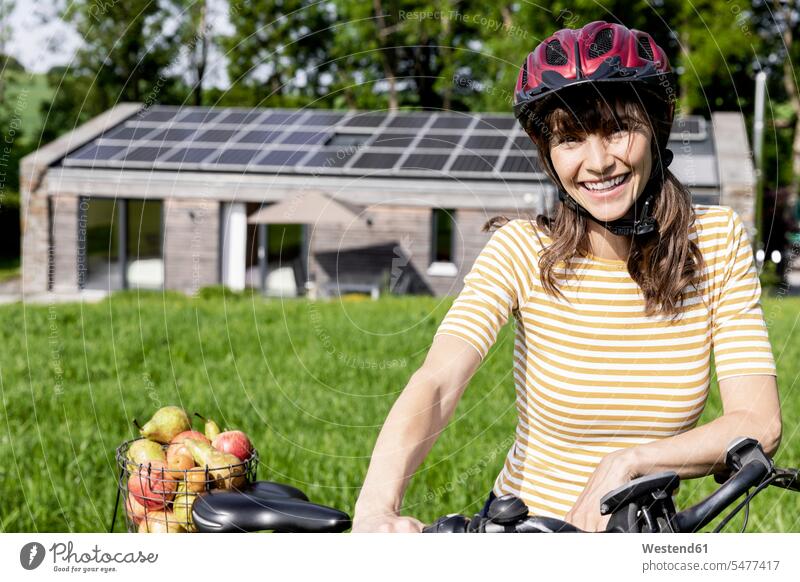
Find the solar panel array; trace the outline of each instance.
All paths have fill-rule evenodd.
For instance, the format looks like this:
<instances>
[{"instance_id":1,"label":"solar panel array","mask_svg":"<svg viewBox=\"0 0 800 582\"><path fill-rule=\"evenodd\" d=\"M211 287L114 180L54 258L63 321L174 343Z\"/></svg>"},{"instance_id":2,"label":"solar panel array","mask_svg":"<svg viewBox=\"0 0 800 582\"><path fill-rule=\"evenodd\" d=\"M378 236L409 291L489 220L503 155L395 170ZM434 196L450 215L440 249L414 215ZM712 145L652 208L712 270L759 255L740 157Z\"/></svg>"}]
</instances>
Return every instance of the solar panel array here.
<instances>
[{"instance_id":1,"label":"solar panel array","mask_svg":"<svg viewBox=\"0 0 800 582\"><path fill-rule=\"evenodd\" d=\"M241 173L283 173L332 175L389 176L540 181L545 178L533 144L511 115L432 112L367 112L361 111L248 109L155 106L143 110L65 157L60 164L67 167L117 168L159 170L214 171ZM687 118L681 127L679 138L689 135L695 147L709 140L703 118Z\"/></svg>"}]
</instances>

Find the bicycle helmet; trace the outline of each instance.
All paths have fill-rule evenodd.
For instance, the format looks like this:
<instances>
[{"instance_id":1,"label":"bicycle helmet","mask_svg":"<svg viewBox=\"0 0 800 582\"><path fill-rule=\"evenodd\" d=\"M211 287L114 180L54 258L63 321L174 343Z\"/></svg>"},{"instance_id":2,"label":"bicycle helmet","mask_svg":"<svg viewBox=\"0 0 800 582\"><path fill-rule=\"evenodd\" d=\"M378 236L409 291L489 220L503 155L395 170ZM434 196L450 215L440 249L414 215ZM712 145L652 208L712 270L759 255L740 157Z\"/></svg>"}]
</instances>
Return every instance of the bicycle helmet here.
<instances>
[{"instance_id":1,"label":"bicycle helmet","mask_svg":"<svg viewBox=\"0 0 800 582\"><path fill-rule=\"evenodd\" d=\"M675 73L671 70L666 54L646 32L628 28L620 24L594 21L579 29L561 29L542 42L528 55L519 72L514 94L514 114L527 133L535 132L530 123L551 104L551 97L560 95L567 88L596 83L632 84L663 101L665 116L671 126L674 117L676 86ZM635 204L625 216L611 222L599 221L563 189L556 179L560 201L578 213L599 223L613 233L622 235L643 234L657 230L657 224L652 215L655 197L661 188L647 188L641 204ZM671 162L674 154L666 147L670 131L661 131L656 135L657 159L647 185L663 175L664 170ZM544 162L553 177L557 177L548 153Z\"/></svg>"}]
</instances>

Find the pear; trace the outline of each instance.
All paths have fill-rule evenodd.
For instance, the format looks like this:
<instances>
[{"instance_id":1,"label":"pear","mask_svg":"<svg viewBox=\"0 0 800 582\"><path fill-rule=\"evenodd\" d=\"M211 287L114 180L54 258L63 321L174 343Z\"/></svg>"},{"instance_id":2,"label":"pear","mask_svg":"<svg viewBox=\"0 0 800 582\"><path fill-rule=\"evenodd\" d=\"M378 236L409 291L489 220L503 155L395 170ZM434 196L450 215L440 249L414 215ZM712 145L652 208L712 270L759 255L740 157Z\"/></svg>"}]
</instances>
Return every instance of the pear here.
<instances>
[{"instance_id":1,"label":"pear","mask_svg":"<svg viewBox=\"0 0 800 582\"><path fill-rule=\"evenodd\" d=\"M208 481L213 481L213 477L210 475L206 478L206 471L205 466L201 468L198 467L185 471L185 480L180 483L179 486L183 485L186 492L193 493L199 493L206 490Z\"/></svg>"},{"instance_id":2,"label":"pear","mask_svg":"<svg viewBox=\"0 0 800 582\"><path fill-rule=\"evenodd\" d=\"M208 419L205 423L204 430L206 438L212 441L220 434L221 430L217 424L214 420Z\"/></svg>"},{"instance_id":3,"label":"pear","mask_svg":"<svg viewBox=\"0 0 800 582\"><path fill-rule=\"evenodd\" d=\"M185 411L179 407L175 406L167 406L159 409L147 423L140 428L140 433L146 438L162 443L167 444L178 434L191 428L189 419Z\"/></svg>"},{"instance_id":4,"label":"pear","mask_svg":"<svg viewBox=\"0 0 800 582\"><path fill-rule=\"evenodd\" d=\"M226 489L242 487L246 482L245 466L235 455L214 449L210 444L193 439L185 439L184 444L191 454L199 467L208 469L209 475L215 480L218 487Z\"/></svg>"},{"instance_id":5,"label":"pear","mask_svg":"<svg viewBox=\"0 0 800 582\"><path fill-rule=\"evenodd\" d=\"M177 519L173 512L169 511L153 511L147 513L143 520L139 524L138 533L185 533L186 531L182 524Z\"/></svg>"},{"instance_id":6,"label":"pear","mask_svg":"<svg viewBox=\"0 0 800 582\"><path fill-rule=\"evenodd\" d=\"M185 529L190 532L194 530L191 511L193 503L196 497L194 494L180 493L174 497L172 509L174 515L177 522Z\"/></svg>"},{"instance_id":7,"label":"pear","mask_svg":"<svg viewBox=\"0 0 800 582\"><path fill-rule=\"evenodd\" d=\"M127 457L136 467L129 467L129 470L133 471L137 470L139 465L145 465L150 462L155 461L166 461L166 455L161 445L154 441L147 439L139 439L131 443L127 451Z\"/></svg>"}]
</instances>

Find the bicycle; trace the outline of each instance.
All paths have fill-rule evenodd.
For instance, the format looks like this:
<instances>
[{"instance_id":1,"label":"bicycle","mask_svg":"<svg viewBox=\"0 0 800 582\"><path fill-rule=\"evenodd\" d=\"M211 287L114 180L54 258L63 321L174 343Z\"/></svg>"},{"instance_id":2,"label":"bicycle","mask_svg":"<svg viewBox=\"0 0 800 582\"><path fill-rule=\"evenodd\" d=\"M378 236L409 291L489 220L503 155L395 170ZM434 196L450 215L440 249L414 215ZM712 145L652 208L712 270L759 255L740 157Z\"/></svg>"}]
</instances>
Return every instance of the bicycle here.
<instances>
[{"instance_id":1,"label":"bicycle","mask_svg":"<svg viewBox=\"0 0 800 582\"><path fill-rule=\"evenodd\" d=\"M611 491L602 498L600 510L602 515L611 515L605 531L596 533L693 533L703 528L751 488L756 487L713 529L715 533L720 532L743 507L747 507L742 532L746 529L750 500L769 485L800 492L800 469L778 469L755 439L740 437L731 443L726 452L726 471L715 475L715 481L722 484L714 493L686 510L677 512L672 497L681 480L673 470L637 478ZM518 498L512 495L504 495L492 501L485 516L478 514L471 518L457 514L442 516L432 524L423 529L423 533L588 533L563 520L542 516L529 516L527 506Z\"/></svg>"},{"instance_id":2,"label":"bicycle","mask_svg":"<svg viewBox=\"0 0 800 582\"><path fill-rule=\"evenodd\" d=\"M755 439L741 437L732 442L726 452L726 472L714 476L721 485L716 491L695 505L677 513L672 496L681 479L675 472L669 471L637 478L605 495L601 501L601 515L611 514L605 533L666 533L695 532L707 525L751 488L755 487L713 530L718 533L743 507L748 507L751 499L769 485L800 492L800 469L777 469ZM195 526L199 532L236 532L269 530L275 532L342 532L352 527L349 515L336 509L310 502L305 494L297 488L274 482L258 481L242 491L213 490L199 496L193 505L192 513ZM477 514L473 517L457 514L444 515L423 529L423 533L588 533L560 519L543 516L529 515L529 510L522 500L512 495L504 495L493 500L485 516Z\"/></svg>"}]
</instances>

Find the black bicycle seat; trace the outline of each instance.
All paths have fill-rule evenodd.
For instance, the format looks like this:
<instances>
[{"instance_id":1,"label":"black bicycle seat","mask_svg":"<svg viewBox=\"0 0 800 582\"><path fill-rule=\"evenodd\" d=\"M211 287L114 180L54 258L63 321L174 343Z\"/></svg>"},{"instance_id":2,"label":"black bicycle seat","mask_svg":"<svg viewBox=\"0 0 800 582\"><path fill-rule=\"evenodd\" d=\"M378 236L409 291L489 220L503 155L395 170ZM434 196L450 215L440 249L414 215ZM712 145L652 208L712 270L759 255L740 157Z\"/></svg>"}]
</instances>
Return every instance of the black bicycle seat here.
<instances>
[{"instance_id":1,"label":"black bicycle seat","mask_svg":"<svg viewBox=\"0 0 800 582\"><path fill-rule=\"evenodd\" d=\"M255 481L247 485L240 490L245 493L258 497L285 497L297 499L305 501L310 501L304 492L292 486L276 482L268 481Z\"/></svg>"},{"instance_id":2,"label":"black bicycle seat","mask_svg":"<svg viewBox=\"0 0 800 582\"><path fill-rule=\"evenodd\" d=\"M254 494L243 491L214 490L198 495L192 506L193 522L199 532L210 533L228 533L262 531L270 531L286 533L337 533L345 531L351 527L350 515L333 508L316 504L299 498L282 495L269 496L264 493L265 488L261 485L261 491Z\"/></svg>"}]
</instances>

